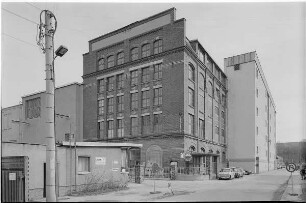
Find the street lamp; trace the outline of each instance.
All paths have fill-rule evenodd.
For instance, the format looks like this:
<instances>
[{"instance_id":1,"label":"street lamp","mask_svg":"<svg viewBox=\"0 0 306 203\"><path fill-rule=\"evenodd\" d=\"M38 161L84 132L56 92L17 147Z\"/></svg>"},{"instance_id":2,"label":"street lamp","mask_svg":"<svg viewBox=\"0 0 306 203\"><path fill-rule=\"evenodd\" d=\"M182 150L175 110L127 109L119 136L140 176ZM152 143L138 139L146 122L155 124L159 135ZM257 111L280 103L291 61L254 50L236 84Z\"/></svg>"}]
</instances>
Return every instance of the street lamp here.
<instances>
[{"instance_id":1,"label":"street lamp","mask_svg":"<svg viewBox=\"0 0 306 203\"><path fill-rule=\"evenodd\" d=\"M69 49L64 46L62 45L55 51L56 57L58 56L62 57L64 54L65 56L65 54L68 50Z\"/></svg>"}]
</instances>

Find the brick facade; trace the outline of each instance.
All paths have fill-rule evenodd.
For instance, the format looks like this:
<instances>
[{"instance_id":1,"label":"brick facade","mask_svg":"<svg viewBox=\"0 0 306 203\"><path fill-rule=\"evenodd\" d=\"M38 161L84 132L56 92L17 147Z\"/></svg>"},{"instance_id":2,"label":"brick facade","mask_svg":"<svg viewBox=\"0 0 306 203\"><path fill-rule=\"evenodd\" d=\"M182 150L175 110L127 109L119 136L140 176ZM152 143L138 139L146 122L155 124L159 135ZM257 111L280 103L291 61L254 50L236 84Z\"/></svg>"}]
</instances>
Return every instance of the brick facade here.
<instances>
[{"instance_id":1,"label":"brick facade","mask_svg":"<svg viewBox=\"0 0 306 203\"><path fill-rule=\"evenodd\" d=\"M194 152L221 157L226 154L226 117L227 113L226 102L226 76L212 59L197 40L189 41L186 37L185 19L175 20L175 9L168 10L105 35L89 41L89 53L83 54L84 62L84 139L114 142L130 142L143 144L141 151L141 162L147 164L149 160L156 160L148 154L150 150L158 156L162 155L161 162L162 166L169 166L170 161L178 161L179 165L184 166L186 161L180 155L187 152L191 146L195 148ZM97 48L99 44L106 44L113 40L123 31L129 30L130 36L140 26L146 27L146 23L154 22L170 15L169 23L140 34L130 37L104 47ZM154 107L154 90L162 87L162 104ZM154 67L160 63L162 67L162 78L154 81ZM131 135L131 117L137 118L138 128L135 135ZM137 93L138 105L136 110L131 109L131 93ZM124 132L123 137L119 137L117 131L118 126L117 119L123 119ZM142 108L142 96L144 91L148 91L149 104L147 108ZM107 79L115 76L114 90L107 92ZM155 40L162 40L162 51L154 54L154 44ZM149 83L141 83L143 69L148 67ZM188 89L193 89L195 104L192 108L188 104L189 100ZM116 106L118 99L123 94L124 112L119 112ZM150 44L149 56L141 57L141 51L144 44ZM132 71L138 71L138 82L137 86L131 86ZM194 115L194 134L189 134L189 115ZM115 64L112 68L107 67L107 58L111 55L115 56ZM131 49L137 47L139 56L136 60L131 61ZM124 64L116 64L117 54L124 51ZM190 63L194 68L195 79L191 82L188 78ZM144 134L142 116L149 116L149 125ZM108 113L108 104L109 98L114 98L114 112ZM123 89L117 89L118 74L123 74ZM203 120L205 129L202 138L199 134L199 119ZM220 95L224 95L224 104L213 95L217 87ZM106 68L98 70L98 58L103 58ZM102 106L104 100L104 113L99 116L98 107L99 100ZM99 82L103 78L105 86L105 91L99 92ZM210 81L212 85L212 96L208 95L206 87ZM200 73L205 77L202 87L199 83ZM155 131L155 123L161 123L161 131ZM114 125L114 132L108 131L108 127ZM225 117L221 123L221 114L223 110ZM212 66L208 68L207 61L211 61ZM219 109L220 114L216 115L215 109ZM199 58L201 52L206 58ZM210 97L211 105L206 105ZM221 126L225 132L221 135ZM198 97L203 94L203 101ZM208 111L213 113L208 117ZM218 134L215 129L220 129ZM224 162L226 159L218 159Z\"/></svg>"}]
</instances>

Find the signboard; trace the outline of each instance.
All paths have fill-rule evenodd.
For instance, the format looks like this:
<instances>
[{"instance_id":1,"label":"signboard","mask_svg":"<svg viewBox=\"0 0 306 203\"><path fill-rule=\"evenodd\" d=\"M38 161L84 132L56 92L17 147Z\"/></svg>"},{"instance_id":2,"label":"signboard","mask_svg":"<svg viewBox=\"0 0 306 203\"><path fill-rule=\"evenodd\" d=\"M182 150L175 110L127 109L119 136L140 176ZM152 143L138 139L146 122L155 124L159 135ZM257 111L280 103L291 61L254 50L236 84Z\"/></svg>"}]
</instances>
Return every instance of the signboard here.
<instances>
[{"instance_id":1,"label":"signboard","mask_svg":"<svg viewBox=\"0 0 306 203\"><path fill-rule=\"evenodd\" d=\"M296 170L296 165L293 163L289 163L286 167L286 169L287 171L292 173L293 172Z\"/></svg>"},{"instance_id":2,"label":"signboard","mask_svg":"<svg viewBox=\"0 0 306 203\"><path fill-rule=\"evenodd\" d=\"M185 156L185 160L187 161L191 161L192 159L192 157L190 153L186 153Z\"/></svg>"},{"instance_id":3,"label":"signboard","mask_svg":"<svg viewBox=\"0 0 306 203\"><path fill-rule=\"evenodd\" d=\"M98 165L105 165L106 163L106 158L104 157L96 157L95 160L95 164Z\"/></svg>"},{"instance_id":4,"label":"signboard","mask_svg":"<svg viewBox=\"0 0 306 203\"><path fill-rule=\"evenodd\" d=\"M16 180L16 173L9 173L9 180L11 181Z\"/></svg>"}]
</instances>

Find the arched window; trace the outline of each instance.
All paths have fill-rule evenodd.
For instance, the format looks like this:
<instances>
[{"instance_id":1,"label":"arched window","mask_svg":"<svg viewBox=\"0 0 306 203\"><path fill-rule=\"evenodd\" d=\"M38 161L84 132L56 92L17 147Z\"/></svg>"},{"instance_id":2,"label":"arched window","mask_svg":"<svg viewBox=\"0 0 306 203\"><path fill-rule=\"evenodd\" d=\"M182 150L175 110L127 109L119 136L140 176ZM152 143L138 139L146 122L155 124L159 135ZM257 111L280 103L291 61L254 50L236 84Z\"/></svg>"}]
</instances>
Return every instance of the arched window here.
<instances>
[{"instance_id":1,"label":"arched window","mask_svg":"<svg viewBox=\"0 0 306 203\"><path fill-rule=\"evenodd\" d=\"M145 44L143 45L141 51L142 55L142 59L144 57L146 57L150 55L150 46L148 42L147 44Z\"/></svg>"},{"instance_id":2,"label":"arched window","mask_svg":"<svg viewBox=\"0 0 306 203\"><path fill-rule=\"evenodd\" d=\"M157 54L162 52L163 45L163 41L160 39L158 40L156 40L153 45L154 49L154 54Z\"/></svg>"},{"instance_id":3,"label":"arched window","mask_svg":"<svg viewBox=\"0 0 306 203\"><path fill-rule=\"evenodd\" d=\"M162 167L162 149L157 145L152 145L147 149L146 154L146 163L147 167L153 167L151 166L155 163L158 164L159 167Z\"/></svg>"},{"instance_id":4,"label":"arched window","mask_svg":"<svg viewBox=\"0 0 306 203\"><path fill-rule=\"evenodd\" d=\"M204 91L205 78L204 78L203 74L200 74L199 81L199 88L203 90Z\"/></svg>"},{"instance_id":5,"label":"arched window","mask_svg":"<svg viewBox=\"0 0 306 203\"><path fill-rule=\"evenodd\" d=\"M100 58L98 61L98 68L99 70L103 70L105 67L104 58Z\"/></svg>"},{"instance_id":6,"label":"arched window","mask_svg":"<svg viewBox=\"0 0 306 203\"><path fill-rule=\"evenodd\" d=\"M195 81L195 71L194 67L190 64L189 65L189 70L188 68L189 71L188 78L193 81Z\"/></svg>"},{"instance_id":7,"label":"arched window","mask_svg":"<svg viewBox=\"0 0 306 203\"><path fill-rule=\"evenodd\" d=\"M189 149L190 149L191 152L194 152L195 150L195 148L192 144Z\"/></svg>"},{"instance_id":8,"label":"arched window","mask_svg":"<svg viewBox=\"0 0 306 203\"><path fill-rule=\"evenodd\" d=\"M132 48L131 51L131 61L137 60L138 58L138 48L136 47L134 48Z\"/></svg>"},{"instance_id":9,"label":"arched window","mask_svg":"<svg viewBox=\"0 0 306 203\"><path fill-rule=\"evenodd\" d=\"M107 58L107 62L108 68L110 68L114 66L114 56L112 55Z\"/></svg>"},{"instance_id":10,"label":"arched window","mask_svg":"<svg viewBox=\"0 0 306 203\"><path fill-rule=\"evenodd\" d=\"M124 52L121 52L117 54L117 65L123 64L124 62Z\"/></svg>"},{"instance_id":11,"label":"arched window","mask_svg":"<svg viewBox=\"0 0 306 203\"><path fill-rule=\"evenodd\" d=\"M213 89L212 84L213 83L209 82L208 83L207 89L208 95L212 97L213 95Z\"/></svg>"}]
</instances>

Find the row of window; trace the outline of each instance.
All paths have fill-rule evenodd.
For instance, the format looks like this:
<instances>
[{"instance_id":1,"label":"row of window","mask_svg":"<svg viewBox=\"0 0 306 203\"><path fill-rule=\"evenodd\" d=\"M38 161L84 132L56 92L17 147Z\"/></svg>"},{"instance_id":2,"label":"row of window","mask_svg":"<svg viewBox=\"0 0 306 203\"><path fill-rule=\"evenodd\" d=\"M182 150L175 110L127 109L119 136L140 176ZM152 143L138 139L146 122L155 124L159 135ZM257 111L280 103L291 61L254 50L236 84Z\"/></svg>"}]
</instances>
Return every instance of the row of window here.
<instances>
[{"instance_id":1,"label":"row of window","mask_svg":"<svg viewBox=\"0 0 306 203\"><path fill-rule=\"evenodd\" d=\"M215 92L213 92L213 86L211 82L209 80L207 88L208 95L212 97L215 96L215 99L219 102L221 102L224 106L225 104L225 96L226 95L222 94L222 99L220 95L220 91L217 87L215 90ZM189 65L188 77L191 81L195 82L195 68L191 65ZM206 88L205 83L205 78L200 72L199 85L200 91L204 92L205 88Z\"/></svg>"},{"instance_id":2,"label":"row of window","mask_svg":"<svg viewBox=\"0 0 306 203\"><path fill-rule=\"evenodd\" d=\"M108 56L106 59L99 53L98 58L98 70L102 70L106 68L110 68L114 66L115 66L115 56L113 55ZM163 50L163 41L160 39L156 40L155 40L153 44L153 54L157 54L162 52ZM147 57L150 56L151 52L150 44L148 43L147 43L141 46L141 58ZM130 60L133 61L137 60L139 58L139 54L138 47L135 47L131 49L130 54ZM125 54L122 50L122 52L119 52L116 56L116 65L120 65L124 63L125 58Z\"/></svg>"},{"instance_id":3,"label":"row of window","mask_svg":"<svg viewBox=\"0 0 306 203\"><path fill-rule=\"evenodd\" d=\"M106 105L105 104L104 98L98 100L98 114L102 116L105 112L105 106L107 106L107 113L110 114L114 112L114 97L109 97L111 98L107 98ZM154 106L158 106L162 105L162 87L157 88L153 89L153 104ZM141 107L144 108L148 108L150 105L150 90L146 90L141 92ZM138 92L136 92L130 94L131 108L131 110L137 110L138 108ZM117 106L117 112L123 112L124 110L124 95L119 95L121 96L117 96L116 104Z\"/></svg>"},{"instance_id":4,"label":"row of window","mask_svg":"<svg viewBox=\"0 0 306 203\"><path fill-rule=\"evenodd\" d=\"M189 130L188 128L189 132L188 133L192 135L196 134L194 132L195 127L194 122L194 115L190 114L189 115L189 121L188 119L189 123L188 122L189 126ZM205 123L203 119L199 119L199 137L205 139ZM215 126L215 134L218 135L220 134L220 130L219 126ZM223 128L221 128L221 136L225 137L225 132Z\"/></svg>"},{"instance_id":5,"label":"row of window","mask_svg":"<svg viewBox=\"0 0 306 203\"><path fill-rule=\"evenodd\" d=\"M109 91L113 91L115 88L115 78L116 80L116 85L117 89L122 89L124 86L124 75L123 73L115 76L112 76L105 79L100 79L99 82L99 87L98 89L99 93L103 93L105 90ZM146 67L141 69L141 81L142 83L146 83L150 82L150 67ZM162 64L155 64L153 68L154 71L153 76L153 80L158 80L162 79ZM135 70L130 72L131 80L131 86L135 86L138 85L138 70Z\"/></svg>"},{"instance_id":6,"label":"row of window","mask_svg":"<svg viewBox=\"0 0 306 203\"><path fill-rule=\"evenodd\" d=\"M107 134L105 136L104 121L98 123L100 138L107 137L108 139L115 138L114 131L115 133L115 122L114 120L110 120L106 122L106 132ZM148 116L142 116L141 119L141 134L145 135L151 133L151 119L150 115L146 115ZM155 133L159 133L161 132L162 122L161 123L162 118L162 114L154 114L153 117L153 132ZM131 117L130 128L130 133L133 137L134 136L138 135L139 124L138 121L138 117ZM117 123L116 128L117 132L117 136L118 138L125 137L123 119L117 119L116 121Z\"/></svg>"}]
</instances>

